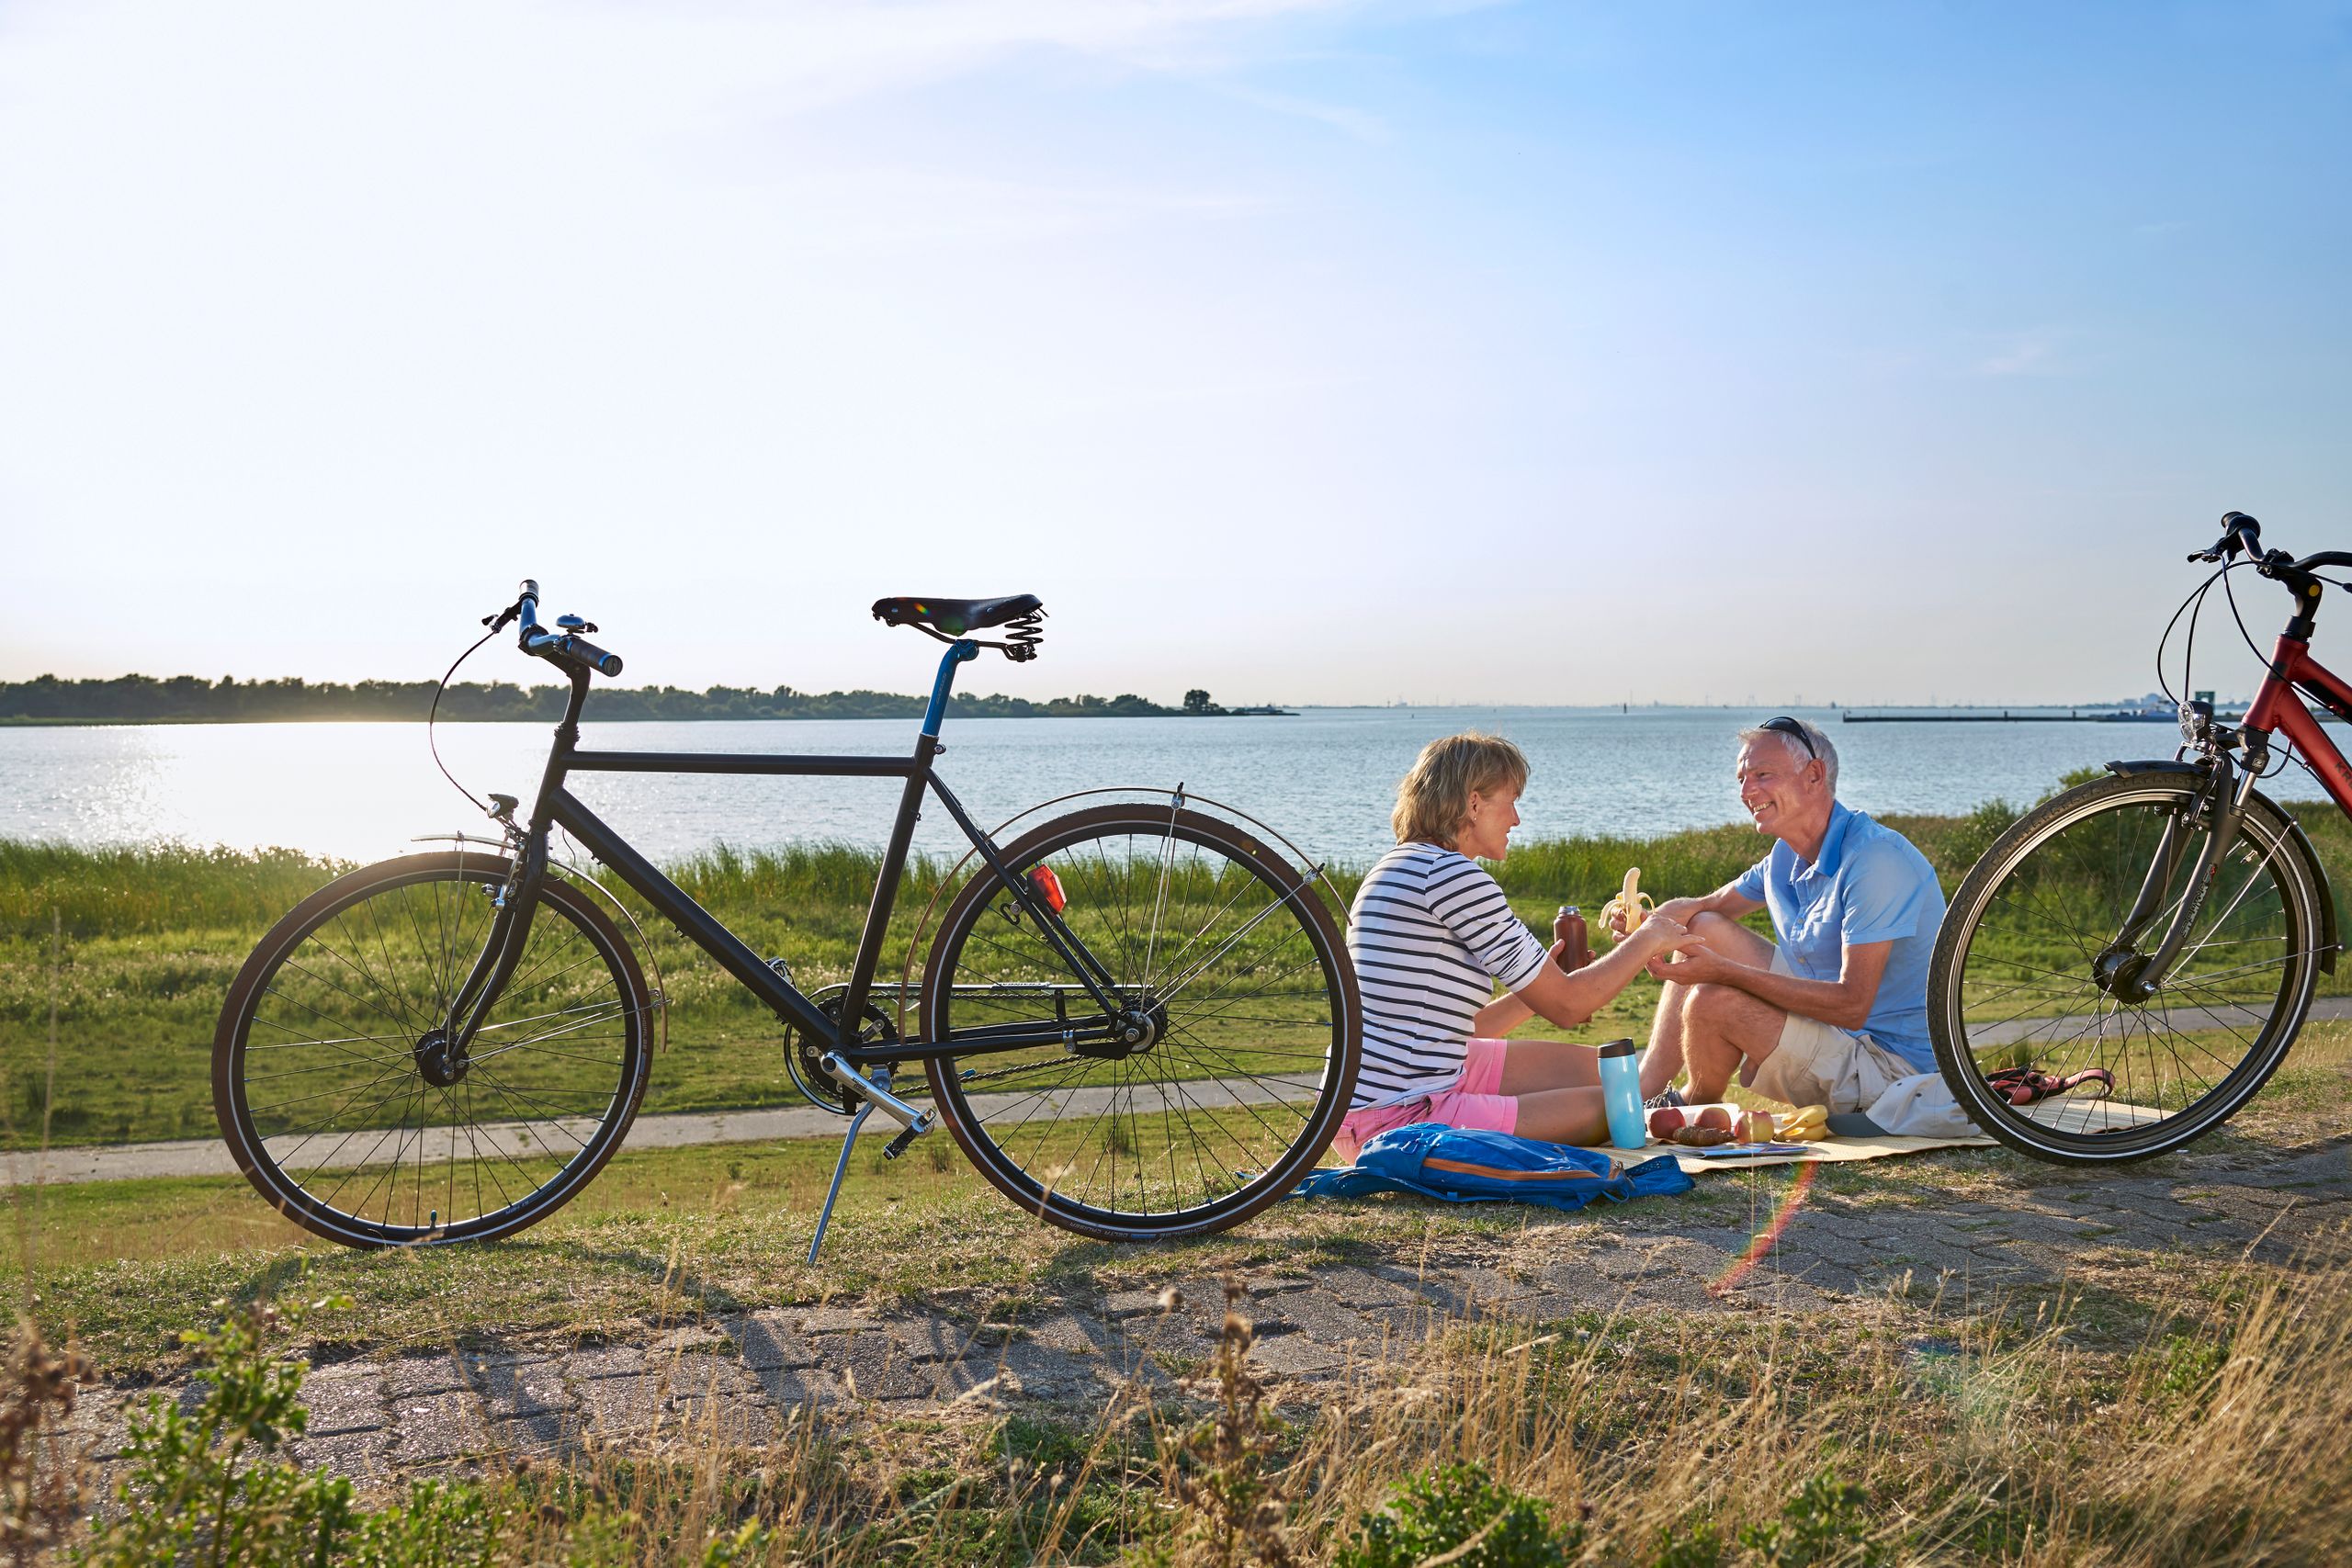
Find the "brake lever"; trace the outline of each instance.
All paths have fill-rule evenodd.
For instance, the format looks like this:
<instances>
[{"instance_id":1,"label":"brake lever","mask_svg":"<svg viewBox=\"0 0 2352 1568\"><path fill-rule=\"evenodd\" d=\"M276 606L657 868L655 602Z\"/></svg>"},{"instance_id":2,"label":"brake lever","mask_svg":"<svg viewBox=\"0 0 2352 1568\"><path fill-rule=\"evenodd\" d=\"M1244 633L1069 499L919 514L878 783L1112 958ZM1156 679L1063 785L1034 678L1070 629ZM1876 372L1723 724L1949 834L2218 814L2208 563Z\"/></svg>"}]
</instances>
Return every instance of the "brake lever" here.
<instances>
[{"instance_id":1,"label":"brake lever","mask_svg":"<svg viewBox=\"0 0 2352 1568\"><path fill-rule=\"evenodd\" d=\"M516 619L519 615L519 601L493 615L481 618L481 623L493 634Z\"/></svg>"}]
</instances>

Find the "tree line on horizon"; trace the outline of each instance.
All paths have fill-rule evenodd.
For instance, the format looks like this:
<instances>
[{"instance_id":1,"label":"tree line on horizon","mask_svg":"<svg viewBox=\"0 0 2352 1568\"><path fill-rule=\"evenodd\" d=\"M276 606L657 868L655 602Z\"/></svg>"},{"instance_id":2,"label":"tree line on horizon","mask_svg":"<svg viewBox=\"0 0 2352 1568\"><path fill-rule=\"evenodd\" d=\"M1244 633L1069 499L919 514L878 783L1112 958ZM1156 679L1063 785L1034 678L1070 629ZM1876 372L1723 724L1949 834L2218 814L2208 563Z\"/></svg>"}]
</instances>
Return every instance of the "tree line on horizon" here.
<instances>
[{"instance_id":1,"label":"tree line on horizon","mask_svg":"<svg viewBox=\"0 0 2352 1568\"><path fill-rule=\"evenodd\" d=\"M65 680L48 673L30 681L0 683L0 721L111 722L345 720L424 720L432 709L436 682L371 681L348 683L308 682L299 677L257 681L128 675L114 678ZM588 712L598 721L920 717L927 704L923 696L864 690L808 694L783 684L768 691L715 685L702 692L671 686L598 689ZM956 694L950 700L950 716L968 717L1142 716L1227 713L1195 689L1182 708L1165 706L1131 693L1107 698L1087 694L1039 701L1002 694ZM453 721L548 720L560 718L567 688L561 685L526 686L494 681L452 684L442 694L437 716Z\"/></svg>"}]
</instances>

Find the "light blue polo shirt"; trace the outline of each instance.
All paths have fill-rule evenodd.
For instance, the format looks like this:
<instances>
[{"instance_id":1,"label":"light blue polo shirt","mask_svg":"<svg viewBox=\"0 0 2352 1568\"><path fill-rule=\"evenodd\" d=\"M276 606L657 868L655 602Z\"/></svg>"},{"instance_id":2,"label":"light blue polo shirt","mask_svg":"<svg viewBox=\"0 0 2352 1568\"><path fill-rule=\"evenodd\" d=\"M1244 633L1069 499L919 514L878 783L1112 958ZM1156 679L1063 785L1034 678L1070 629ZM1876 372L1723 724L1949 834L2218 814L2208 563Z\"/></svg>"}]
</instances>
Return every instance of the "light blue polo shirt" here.
<instances>
[{"instance_id":1,"label":"light blue polo shirt","mask_svg":"<svg viewBox=\"0 0 2352 1568\"><path fill-rule=\"evenodd\" d=\"M1776 841L1769 854L1734 884L1739 897L1765 904L1788 967L1800 978L1836 982L1842 973L1843 945L1893 941L1889 962L1862 1032L1921 1072L1936 1070L1928 1028L1926 995L1932 952L1946 904L1932 865L1908 840L1864 814L1835 802L1817 858L1808 865L1785 841Z\"/></svg>"}]
</instances>

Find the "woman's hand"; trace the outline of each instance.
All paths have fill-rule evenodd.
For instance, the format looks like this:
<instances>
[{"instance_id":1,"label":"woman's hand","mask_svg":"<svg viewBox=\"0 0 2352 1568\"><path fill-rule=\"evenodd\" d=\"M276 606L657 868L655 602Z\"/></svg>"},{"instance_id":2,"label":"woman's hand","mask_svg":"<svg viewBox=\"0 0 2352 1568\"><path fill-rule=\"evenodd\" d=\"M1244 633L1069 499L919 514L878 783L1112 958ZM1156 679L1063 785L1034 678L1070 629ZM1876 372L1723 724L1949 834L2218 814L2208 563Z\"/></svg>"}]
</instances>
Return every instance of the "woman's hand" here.
<instances>
[{"instance_id":1,"label":"woman's hand","mask_svg":"<svg viewBox=\"0 0 2352 1568\"><path fill-rule=\"evenodd\" d=\"M1697 897L1677 897L1653 907L1647 919L1664 918L1679 926L1688 926L1704 908L1704 900ZM1613 942L1623 942L1626 937L1626 916L1621 908L1611 912L1605 925ZM1647 930L1646 920L1641 929Z\"/></svg>"},{"instance_id":2,"label":"woman's hand","mask_svg":"<svg viewBox=\"0 0 2352 1568\"><path fill-rule=\"evenodd\" d=\"M1703 947L1704 938L1691 931L1678 919L1661 909L1651 912L1633 939L1638 944L1646 944L1645 961L1654 967L1666 962L1667 955Z\"/></svg>"}]
</instances>

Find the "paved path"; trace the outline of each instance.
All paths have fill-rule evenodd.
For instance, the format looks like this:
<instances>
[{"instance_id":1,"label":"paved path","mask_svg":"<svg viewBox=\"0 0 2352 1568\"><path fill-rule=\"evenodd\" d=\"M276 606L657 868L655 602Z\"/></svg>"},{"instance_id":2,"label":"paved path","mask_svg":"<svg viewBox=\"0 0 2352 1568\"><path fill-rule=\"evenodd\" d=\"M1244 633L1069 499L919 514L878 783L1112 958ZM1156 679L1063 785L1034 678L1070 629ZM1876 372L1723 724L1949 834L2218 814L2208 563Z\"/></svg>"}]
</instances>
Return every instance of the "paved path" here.
<instances>
[{"instance_id":1,"label":"paved path","mask_svg":"<svg viewBox=\"0 0 2352 1568\"><path fill-rule=\"evenodd\" d=\"M1611 1210L1606 1221L1543 1215L1483 1254L1425 1261L1419 1247L1361 1265L1308 1269L1272 1263L1246 1273L1257 1363L1308 1401L1356 1372L1376 1369L1442 1325L1493 1314L1535 1323L1587 1312L1738 1314L1843 1312L1883 1298L1898 1277L1967 1292L2042 1289L2089 1260L2116 1270L2185 1253L2287 1263L2312 1233L2352 1221L2352 1139L2285 1153L2194 1154L2168 1158L2157 1175L2030 1172L1996 1203L1952 1199L1896 1204L1813 1193L1753 1270L1734 1274L1754 1232L1710 1223L1664 1199ZM315 1367L305 1387L311 1425L297 1453L368 1483L603 1446L762 1441L811 1414L847 1417L1045 1406L1084 1419L1130 1377L1162 1385L1209 1354L1224 1306L1220 1281L1182 1274L1148 1289L1075 1294L1007 1322L989 1319L992 1294L942 1291L910 1304L781 1304L666 1330L647 1327L640 1343L503 1346L356 1359ZM76 1416L104 1472L115 1472L130 1390L93 1390Z\"/></svg>"},{"instance_id":2,"label":"paved path","mask_svg":"<svg viewBox=\"0 0 2352 1568\"><path fill-rule=\"evenodd\" d=\"M14 1154L0 1163L0 1189L24 1182L69 1183L163 1177L235 1176L239 1168L221 1139L55 1147L43 1154ZM624 1150L797 1138L839 1138L846 1130L848 1119L808 1106L696 1114L640 1115L630 1124ZM554 1126L583 1143L597 1123L578 1119L554 1122L475 1124L467 1134L469 1152L493 1148L514 1155L545 1139L545 1129ZM1270 1102L1279 1097L1271 1086L1287 1079L1188 1080L1183 1088L1194 1109ZM982 1113L1043 1097L1065 1114L1092 1115L1107 1108L1116 1089L1106 1087L1066 1090L1046 1097L1017 1093L972 1095L970 1101ZM428 1165L450 1158L453 1134L447 1128L427 1128L421 1157L413 1142L408 1143L406 1157ZM355 1140L347 1151L330 1151L317 1162L320 1168L357 1168L379 1156L384 1140L369 1145ZM868 1119L867 1132L896 1133L896 1123L877 1115ZM1315 1083L1306 1079L1292 1086L1310 1095Z\"/></svg>"}]
</instances>

